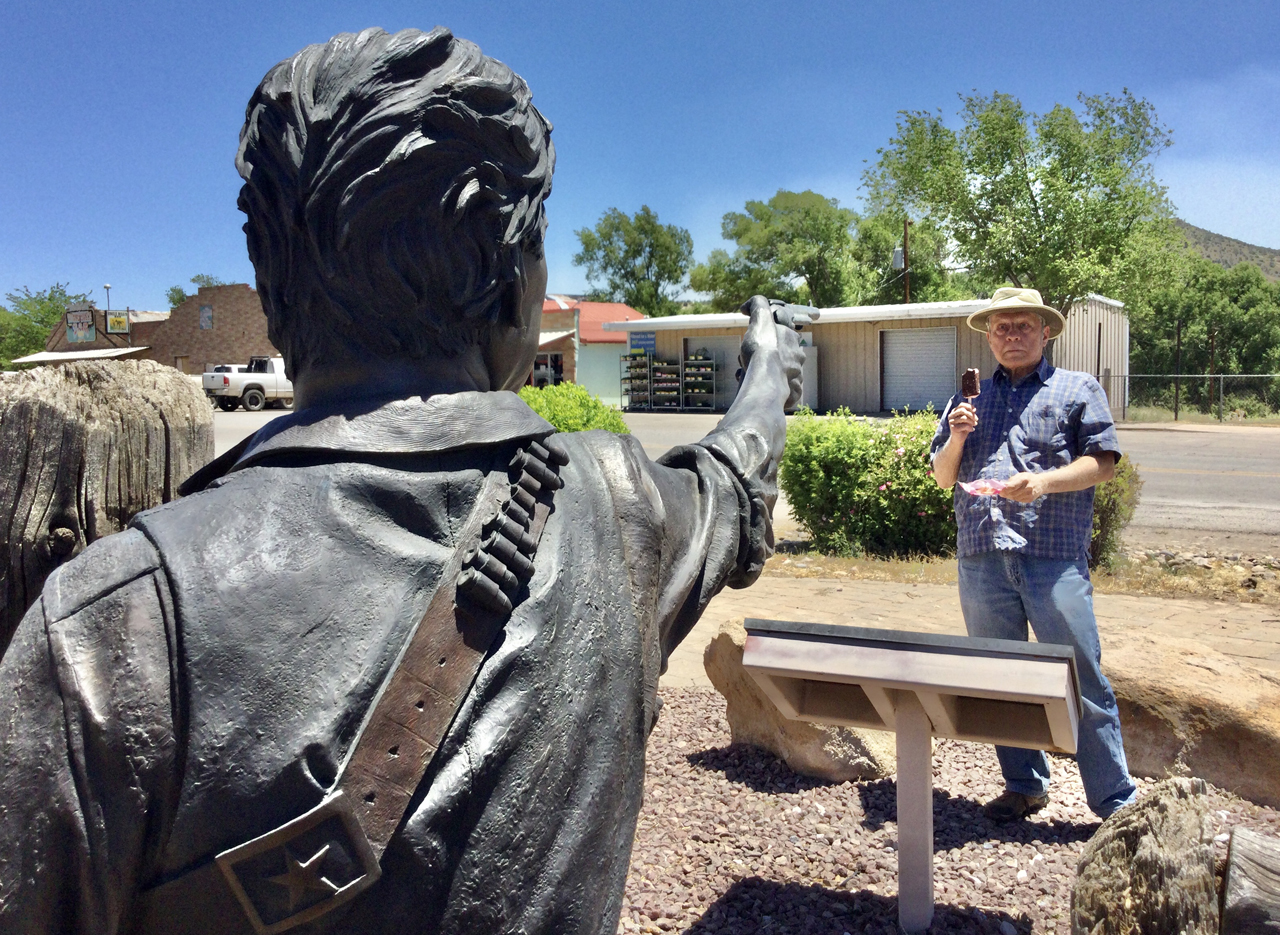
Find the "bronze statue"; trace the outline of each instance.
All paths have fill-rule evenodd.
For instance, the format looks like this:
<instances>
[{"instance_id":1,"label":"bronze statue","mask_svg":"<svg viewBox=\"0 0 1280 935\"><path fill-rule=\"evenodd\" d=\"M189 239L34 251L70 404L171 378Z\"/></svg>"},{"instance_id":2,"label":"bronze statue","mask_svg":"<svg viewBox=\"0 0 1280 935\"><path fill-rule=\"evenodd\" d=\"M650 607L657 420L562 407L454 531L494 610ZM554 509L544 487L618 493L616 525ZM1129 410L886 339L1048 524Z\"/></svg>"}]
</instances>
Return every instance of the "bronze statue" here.
<instances>
[{"instance_id":1,"label":"bronze statue","mask_svg":"<svg viewBox=\"0 0 1280 935\"><path fill-rule=\"evenodd\" d=\"M180 500L145 513L56 571L20 625L0 668L0 929L7 933L496 932L595 933L615 930L642 788L644 753L664 661L721 587L750 585L771 550L775 471L785 438L784 406L798 398L803 350L766 300L752 299L738 399L712 435L651 462L633 438L599 432L559 435L514 395L535 356L546 271L541 249L554 160L550 131L520 77L439 27L431 32L369 30L310 47L270 70L250 102L238 156L248 245L273 338L296 386L296 409L194 475Z\"/></svg>"}]
</instances>

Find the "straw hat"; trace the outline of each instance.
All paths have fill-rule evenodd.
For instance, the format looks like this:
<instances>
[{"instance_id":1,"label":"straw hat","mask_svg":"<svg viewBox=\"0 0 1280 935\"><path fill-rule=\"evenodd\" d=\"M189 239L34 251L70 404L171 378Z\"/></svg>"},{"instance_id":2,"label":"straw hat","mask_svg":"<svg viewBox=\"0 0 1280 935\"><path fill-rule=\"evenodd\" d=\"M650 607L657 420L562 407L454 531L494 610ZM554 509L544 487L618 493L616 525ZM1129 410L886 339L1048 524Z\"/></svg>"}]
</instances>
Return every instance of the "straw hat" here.
<instances>
[{"instance_id":1,"label":"straw hat","mask_svg":"<svg viewBox=\"0 0 1280 935\"><path fill-rule=\"evenodd\" d=\"M975 312L968 317L967 324L973 330L986 333L989 319L993 314L1001 312L1030 311L1038 315L1050 329L1050 338L1057 338L1065 328L1065 318L1059 311L1044 304L1040 293L1034 289L1023 289L1012 287L1004 287L996 290L989 305Z\"/></svg>"}]
</instances>

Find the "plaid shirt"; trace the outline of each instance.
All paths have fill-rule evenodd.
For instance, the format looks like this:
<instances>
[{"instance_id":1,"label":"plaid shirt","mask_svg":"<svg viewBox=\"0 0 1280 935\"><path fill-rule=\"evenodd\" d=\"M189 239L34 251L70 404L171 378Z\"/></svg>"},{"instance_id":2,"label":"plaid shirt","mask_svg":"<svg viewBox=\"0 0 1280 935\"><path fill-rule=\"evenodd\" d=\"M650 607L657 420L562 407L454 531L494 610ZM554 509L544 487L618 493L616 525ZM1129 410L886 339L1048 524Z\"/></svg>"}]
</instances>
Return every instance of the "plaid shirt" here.
<instances>
[{"instance_id":1,"label":"plaid shirt","mask_svg":"<svg viewBox=\"0 0 1280 935\"><path fill-rule=\"evenodd\" d=\"M966 440L957 481L981 479L1005 480L1022 471L1039 473L1067 466L1082 455L1120 451L1108 404L1099 383L1087 373L1056 369L1043 358L1035 370L1015 386L1002 366L991 379L982 381L980 395L972 402L979 416L978 428ZM995 550L1019 551L1038 558L1072 560L1085 559L1091 538L1094 489L1046 495L1029 504L992 496L972 496L955 484L954 506L958 527L958 555L962 557ZM949 413L963 400L957 393L944 410L931 446L931 458L935 458L950 436Z\"/></svg>"}]
</instances>

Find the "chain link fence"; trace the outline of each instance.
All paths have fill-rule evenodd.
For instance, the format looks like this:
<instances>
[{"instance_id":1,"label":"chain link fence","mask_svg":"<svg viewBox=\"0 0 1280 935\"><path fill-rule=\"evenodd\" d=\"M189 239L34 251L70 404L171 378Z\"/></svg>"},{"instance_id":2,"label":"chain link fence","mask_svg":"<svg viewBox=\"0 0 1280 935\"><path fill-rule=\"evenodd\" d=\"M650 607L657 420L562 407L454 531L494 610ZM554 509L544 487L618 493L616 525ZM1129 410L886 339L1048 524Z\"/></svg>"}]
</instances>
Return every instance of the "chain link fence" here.
<instances>
[{"instance_id":1,"label":"chain link fence","mask_svg":"<svg viewBox=\"0 0 1280 935\"><path fill-rule=\"evenodd\" d=\"M1137 422L1166 421L1269 421L1280 423L1280 374L1166 374L1144 375L1103 373L1098 379L1110 402L1113 414L1119 420Z\"/></svg>"}]
</instances>

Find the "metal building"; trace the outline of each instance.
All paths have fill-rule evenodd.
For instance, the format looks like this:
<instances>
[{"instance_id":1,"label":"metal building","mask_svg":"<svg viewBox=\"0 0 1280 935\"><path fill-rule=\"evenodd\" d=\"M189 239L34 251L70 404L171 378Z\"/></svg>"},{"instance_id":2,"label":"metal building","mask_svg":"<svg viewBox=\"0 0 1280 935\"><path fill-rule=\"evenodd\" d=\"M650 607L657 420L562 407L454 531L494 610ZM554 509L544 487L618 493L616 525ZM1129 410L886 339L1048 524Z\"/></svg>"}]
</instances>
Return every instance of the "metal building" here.
<instances>
[{"instance_id":1,"label":"metal building","mask_svg":"<svg viewBox=\"0 0 1280 935\"><path fill-rule=\"evenodd\" d=\"M996 364L984 336L966 327L966 316L988 304L986 299L960 302L921 303L824 309L818 323L804 332L807 343L815 348L816 394L809 404L821 413L845 406L857 414L932 407L939 411L956 391L965 368L976 367L989 376ZM1074 305L1067 317L1067 330L1049 346L1049 359L1059 367L1091 373L1098 377L1115 411L1125 406L1122 374L1128 373L1129 329L1122 302L1092 294ZM606 330L627 332L631 347L652 347L655 361L681 362L697 350L705 350L716 359L720 371L732 375L747 316L734 313L679 316L604 324ZM737 384L728 379L721 381L716 403L721 410L731 402Z\"/></svg>"}]
</instances>

